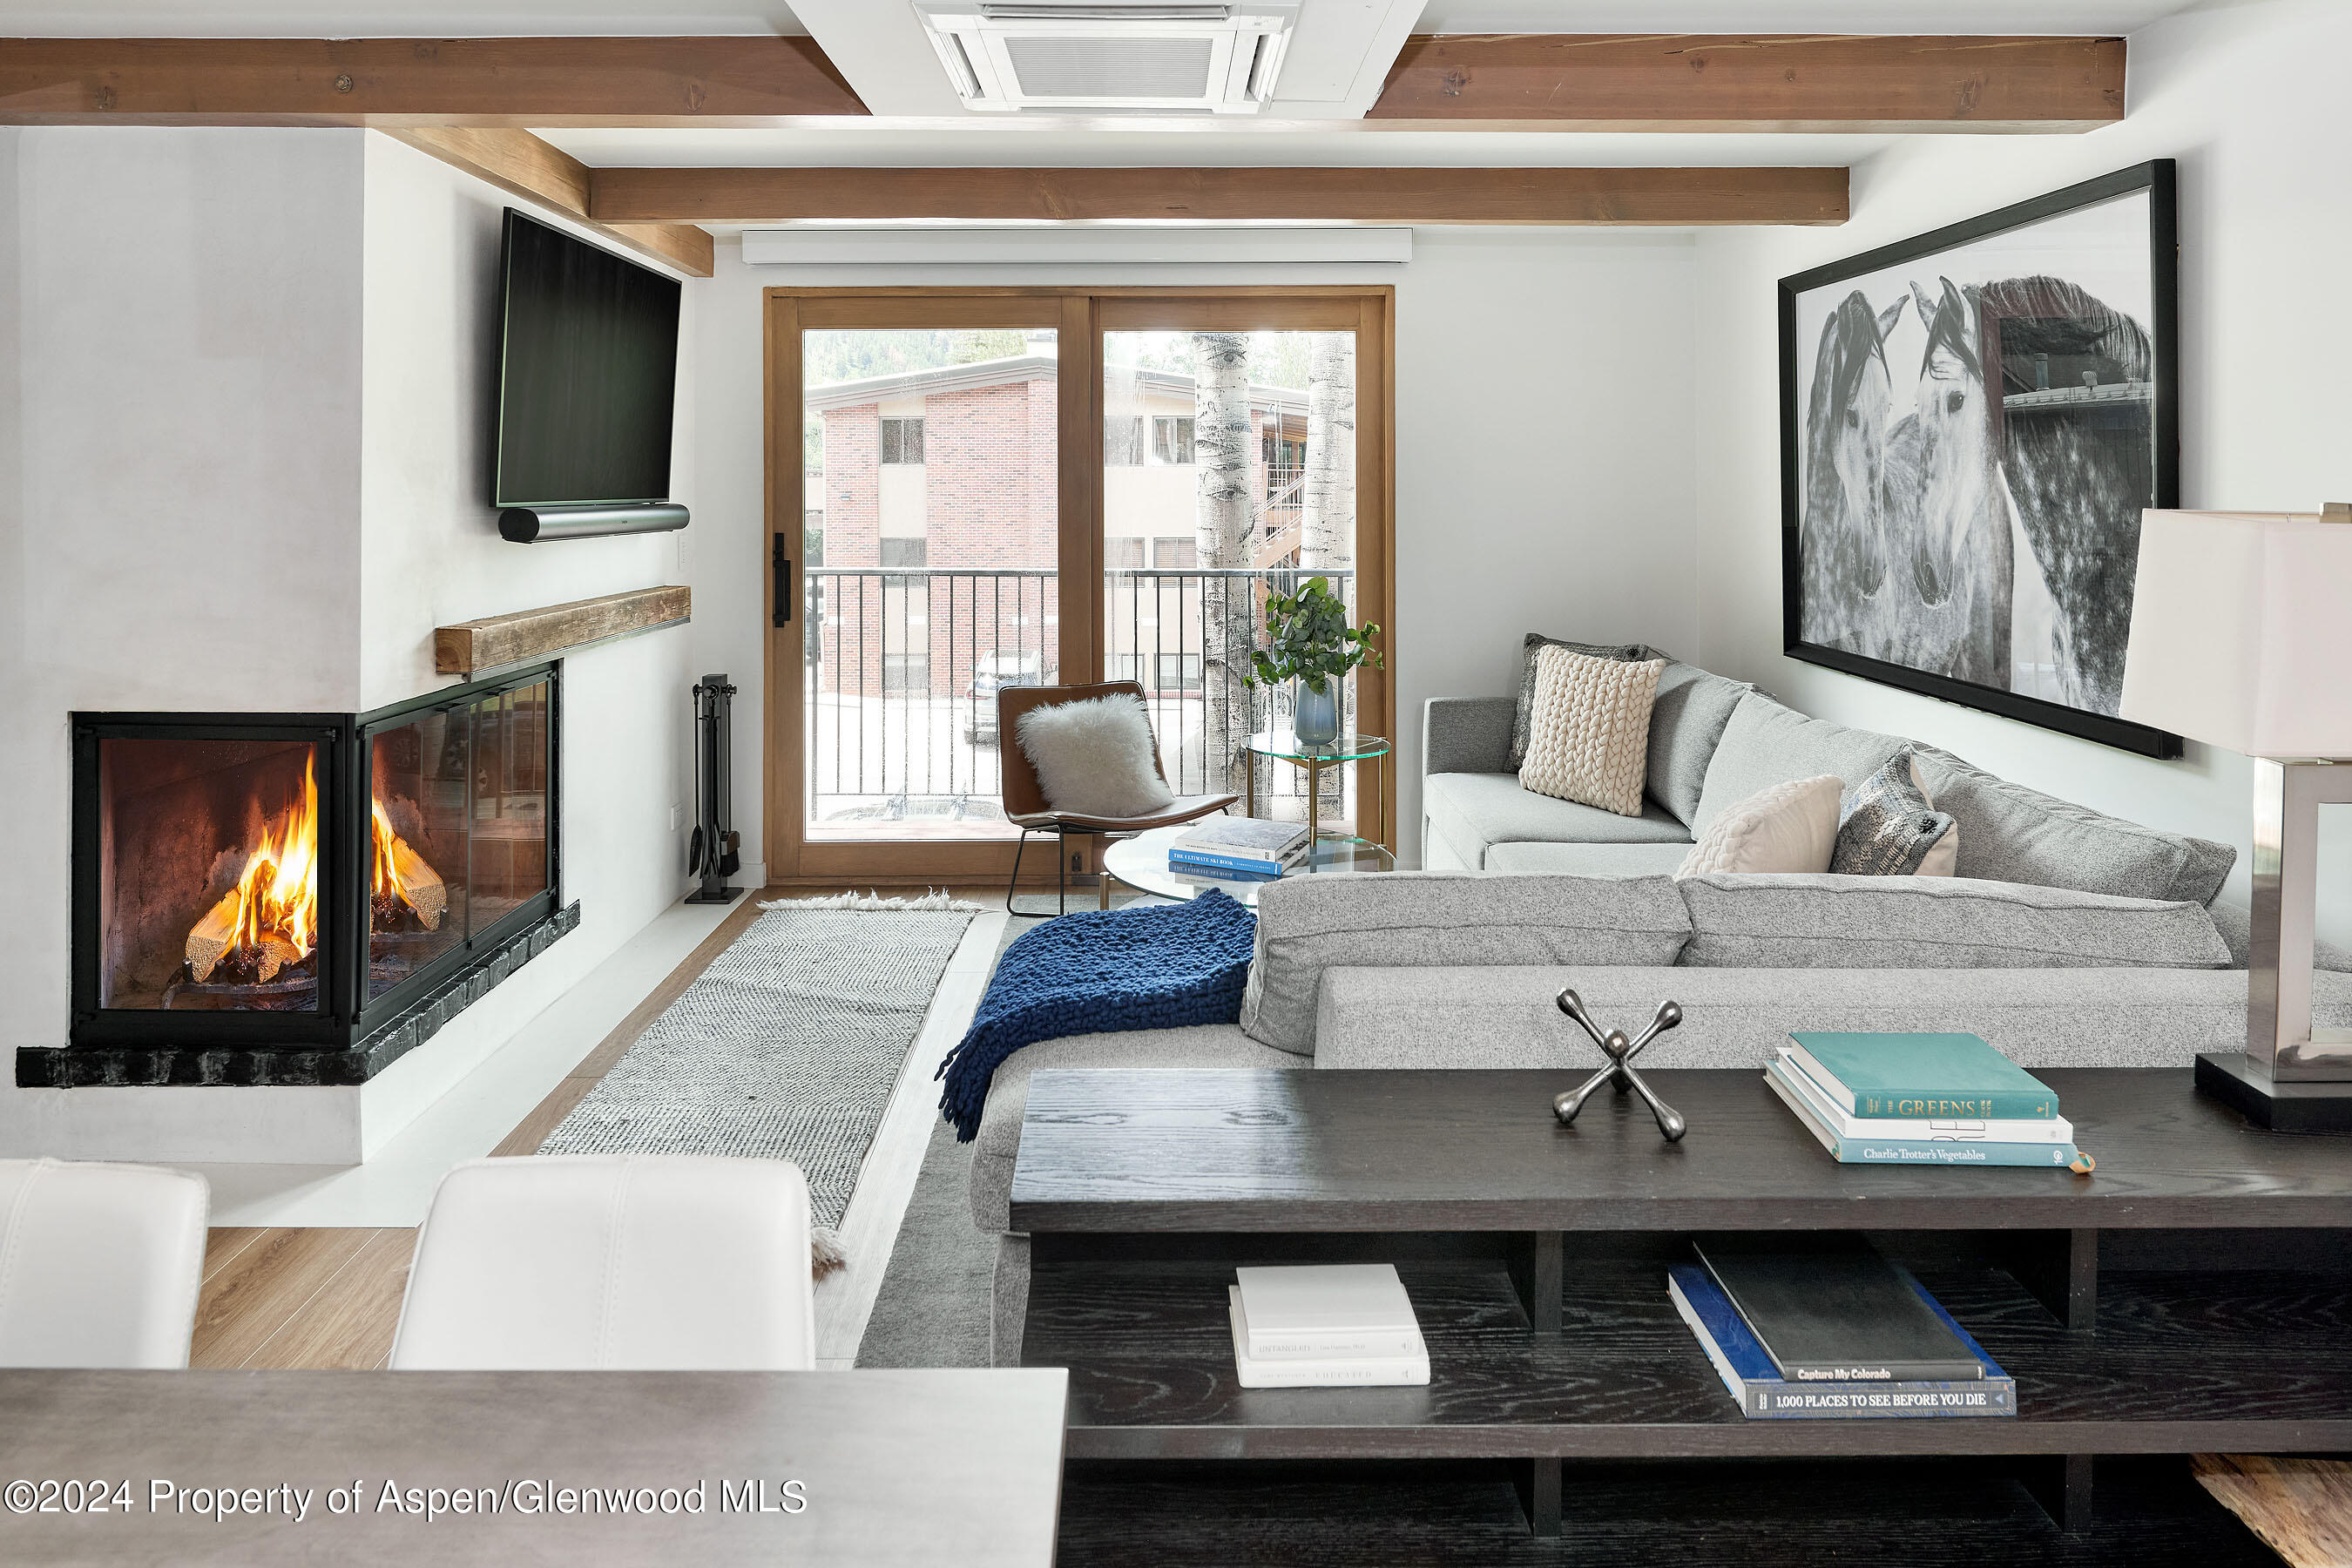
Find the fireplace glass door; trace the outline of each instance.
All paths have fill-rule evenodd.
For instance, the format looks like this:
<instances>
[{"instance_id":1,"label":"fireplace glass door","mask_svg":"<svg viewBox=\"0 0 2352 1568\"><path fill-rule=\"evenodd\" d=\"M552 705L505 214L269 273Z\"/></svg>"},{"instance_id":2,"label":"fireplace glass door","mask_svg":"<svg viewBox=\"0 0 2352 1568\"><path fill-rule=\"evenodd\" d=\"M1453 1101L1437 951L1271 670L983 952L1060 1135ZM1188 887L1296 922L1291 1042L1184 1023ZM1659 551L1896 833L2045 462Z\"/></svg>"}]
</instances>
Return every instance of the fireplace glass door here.
<instances>
[{"instance_id":1,"label":"fireplace glass door","mask_svg":"<svg viewBox=\"0 0 2352 1568\"><path fill-rule=\"evenodd\" d=\"M325 1004L320 861L322 745L291 739L108 738L99 742L99 1004L118 1010L319 1012Z\"/></svg>"},{"instance_id":2,"label":"fireplace glass door","mask_svg":"<svg viewBox=\"0 0 2352 1568\"><path fill-rule=\"evenodd\" d=\"M367 1000L373 1002L486 931L548 889L549 681L542 680L415 714L368 733L372 833Z\"/></svg>"}]
</instances>

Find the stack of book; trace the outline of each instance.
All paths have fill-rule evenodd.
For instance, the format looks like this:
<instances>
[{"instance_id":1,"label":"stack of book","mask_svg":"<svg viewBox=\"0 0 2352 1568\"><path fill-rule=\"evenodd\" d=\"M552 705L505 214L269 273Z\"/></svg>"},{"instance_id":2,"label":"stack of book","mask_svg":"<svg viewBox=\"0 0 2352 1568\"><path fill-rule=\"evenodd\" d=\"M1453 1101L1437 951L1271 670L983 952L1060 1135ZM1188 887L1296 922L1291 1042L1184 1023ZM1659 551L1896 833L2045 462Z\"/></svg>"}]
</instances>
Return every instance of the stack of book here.
<instances>
[{"instance_id":1,"label":"stack of book","mask_svg":"<svg viewBox=\"0 0 2352 1568\"><path fill-rule=\"evenodd\" d=\"M2078 1159L2072 1124L2059 1114L2057 1095L1978 1037L1967 1034L1799 1033L1766 1068L1767 1083L1840 1163L2066 1168Z\"/></svg>"},{"instance_id":2,"label":"stack of book","mask_svg":"<svg viewBox=\"0 0 2352 1568\"><path fill-rule=\"evenodd\" d=\"M1908 1271L1887 1262L1858 1237L1800 1247L1703 1243L1698 1264L1669 1268L1669 1297L1744 1415L1751 1418L1877 1418L1912 1416L2014 1415L2016 1384Z\"/></svg>"},{"instance_id":3,"label":"stack of book","mask_svg":"<svg viewBox=\"0 0 2352 1568\"><path fill-rule=\"evenodd\" d=\"M1245 817L1217 816L1206 819L1180 837L1170 847L1167 860L1171 873L1211 880L1275 879L1304 856L1309 845L1305 826Z\"/></svg>"},{"instance_id":4,"label":"stack of book","mask_svg":"<svg viewBox=\"0 0 2352 1568\"><path fill-rule=\"evenodd\" d=\"M1324 1266L1239 1268L1229 1295L1232 1331L1240 1384L1245 1388L1363 1385L1428 1384L1430 1362L1413 1311L1393 1265L1328 1265Z\"/></svg>"}]
</instances>

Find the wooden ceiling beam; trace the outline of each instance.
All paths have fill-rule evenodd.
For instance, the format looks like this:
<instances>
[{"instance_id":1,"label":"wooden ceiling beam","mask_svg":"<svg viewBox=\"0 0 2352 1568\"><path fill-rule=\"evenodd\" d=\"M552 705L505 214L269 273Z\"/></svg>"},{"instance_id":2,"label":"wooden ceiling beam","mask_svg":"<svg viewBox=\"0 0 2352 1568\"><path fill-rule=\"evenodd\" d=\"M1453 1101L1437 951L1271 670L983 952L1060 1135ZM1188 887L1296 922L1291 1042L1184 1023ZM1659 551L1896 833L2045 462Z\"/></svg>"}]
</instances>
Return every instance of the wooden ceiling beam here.
<instances>
[{"instance_id":1,"label":"wooden ceiling beam","mask_svg":"<svg viewBox=\"0 0 2352 1568\"><path fill-rule=\"evenodd\" d=\"M476 127L413 127L387 129L386 133L428 154L523 198L538 201L577 219L622 246L694 276L711 277L714 269L714 242L708 231L689 225L664 223L607 223L593 218L588 210L593 171L569 154L524 130Z\"/></svg>"},{"instance_id":2,"label":"wooden ceiling beam","mask_svg":"<svg viewBox=\"0 0 2352 1568\"><path fill-rule=\"evenodd\" d=\"M1848 216L1848 171L1841 167L1661 168L785 168L593 169L590 210L600 222L766 223L803 219L1335 221L1443 225L1834 225Z\"/></svg>"},{"instance_id":3,"label":"wooden ceiling beam","mask_svg":"<svg viewBox=\"0 0 2352 1568\"><path fill-rule=\"evenodd\" d=\"M2126 41L2119 37L2046 37L1416 35L1409 38L1367 119L1525 123L1550 129L1663 132L2084 132L2120 121L2125 112Z\"/></svg>"},{"instance_id":4,"label":"wooden ceiling beam","mask_svg":"<svg viewBox=\"0 0 2352 1568\"><path fill-rule=\"evenodd\" d=\"M0 40L0 124L269 124L687 125L782 117L866 115L865 105L810 38L781 37L449 38L446 39L191 39L21 38Z\"/></svg>"}]
</instances>

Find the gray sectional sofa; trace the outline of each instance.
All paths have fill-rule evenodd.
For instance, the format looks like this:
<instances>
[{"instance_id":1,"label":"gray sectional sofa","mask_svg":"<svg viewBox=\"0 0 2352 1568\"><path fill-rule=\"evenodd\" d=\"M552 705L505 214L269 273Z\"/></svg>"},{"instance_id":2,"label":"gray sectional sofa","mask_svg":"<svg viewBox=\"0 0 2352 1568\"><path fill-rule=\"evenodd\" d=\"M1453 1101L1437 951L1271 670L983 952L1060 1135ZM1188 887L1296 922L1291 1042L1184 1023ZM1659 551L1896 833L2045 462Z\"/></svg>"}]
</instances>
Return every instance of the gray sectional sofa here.
<instances>
[{"instance_id":1,"label":"gray sectional sofa","mask_svg":"<svg viewBox=\"0 0 2352 1568\"><path fill-rule=\"evenodd\" d=\"M1509 767L1513 699L1443 700L1428 704L1424 733L1424 870L1378 877L1292 879L1261 891L1256 958L1239 1024L1055 1039L1015 1053L994 1074L969 1186L974 1224L1000 1235L995 1358L1017 1361L1029 1279L1027 1238L1008 1233L1010 1187L1030 1075L1044 1068L1551 1068L1590 1070L1593 1053L1552 1005L1559 987L1573 984L1602 1019L1636 1025L1669 995L1682 1004L1686 1022L1654 1047L1655 1066L1760 1067L1790 1029L1975 1031L2027 1066L2187 1066L2198 1052L2242 1048L2246 1021L2245 914L2215 900L2235 860L2231 847L2126 822L2013 784L1930 747L1804 717L1748 687L1670 662L1654 718L1643 816L1628 818L1524 792ZM1937 804L1960 825L1957 878L1673 877L1689 844L1719 810L1773 783L1829 773L1855 783L1908 747ZM2315 984L2316 1022L2352 1025L2352 960L2324 952Z\"/></svg>"},{"instance_id":2,"label":"gray sectional sofa","mask_svg":"<svg viewBox=\"0 0 2352 1568\"><path fill-rule=\"evenodd\" d=\"M1636 647L1628 653L1667 661L1652 719L1643 815L1633 819L1523 790L1509 764L1514 698L1434 700L1425 706L1423 737L1423 866L1432 868L1609 875L1672 874L1693 841L1722 810L1776 783L1829 773L1857 784L1906 749L1914 752L1930 796L1958 823L1958 876L2134 897L2213 903L2235 861L2233 847L2112 817L2000 779L1949 753L1899 737L1808 718L1750 687L1672 659L1658 650Z\"/></svg>"}]
</instances>

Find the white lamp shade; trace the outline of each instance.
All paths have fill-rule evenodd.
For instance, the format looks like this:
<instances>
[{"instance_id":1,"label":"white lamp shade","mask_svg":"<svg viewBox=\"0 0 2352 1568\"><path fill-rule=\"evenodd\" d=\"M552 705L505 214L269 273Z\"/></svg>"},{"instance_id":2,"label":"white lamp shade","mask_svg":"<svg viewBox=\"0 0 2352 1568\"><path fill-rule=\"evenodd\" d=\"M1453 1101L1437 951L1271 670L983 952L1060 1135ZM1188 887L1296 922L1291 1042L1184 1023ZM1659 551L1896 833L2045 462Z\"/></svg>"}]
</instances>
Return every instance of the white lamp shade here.
<instances>
[{"instance_id":1,"label":"white lamp shade","mask_svg":"<svg viewBox=\"0 0 2352 1568\"><path fill-rule=\"evenodd\" d=\"M2317 514L2235 513L2151 510L2144 511L2120 717L2249 755L2282 759L2352 757L2352 523L2323 521Z\"/></svg>"}]
</instances>

